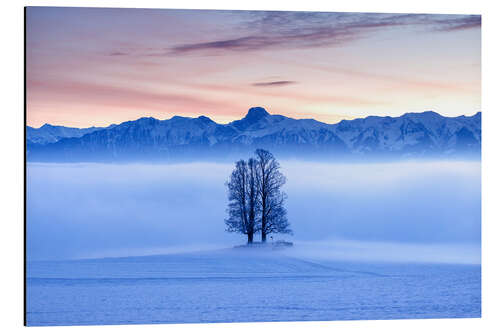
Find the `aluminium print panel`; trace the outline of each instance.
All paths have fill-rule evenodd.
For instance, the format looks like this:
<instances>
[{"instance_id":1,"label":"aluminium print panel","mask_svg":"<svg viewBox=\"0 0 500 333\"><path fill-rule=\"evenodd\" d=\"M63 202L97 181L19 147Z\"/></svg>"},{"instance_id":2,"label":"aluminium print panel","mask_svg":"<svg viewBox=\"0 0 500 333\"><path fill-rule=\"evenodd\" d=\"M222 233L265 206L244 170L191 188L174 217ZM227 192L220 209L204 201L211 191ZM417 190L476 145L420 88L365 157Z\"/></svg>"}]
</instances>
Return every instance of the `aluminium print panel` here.
<instances>
[{"instance_id":1,"label":"aluminium print panel","mask_svg":"<svg viewBox=\"0 0 500 333\"><path fill-rule=\"evenodd\" d=\"M89 325L451 318L481 318L481 16L470 15L93 8L26 7L26 274L25 325L32 326Z\"/></svg>"}]
</instances>

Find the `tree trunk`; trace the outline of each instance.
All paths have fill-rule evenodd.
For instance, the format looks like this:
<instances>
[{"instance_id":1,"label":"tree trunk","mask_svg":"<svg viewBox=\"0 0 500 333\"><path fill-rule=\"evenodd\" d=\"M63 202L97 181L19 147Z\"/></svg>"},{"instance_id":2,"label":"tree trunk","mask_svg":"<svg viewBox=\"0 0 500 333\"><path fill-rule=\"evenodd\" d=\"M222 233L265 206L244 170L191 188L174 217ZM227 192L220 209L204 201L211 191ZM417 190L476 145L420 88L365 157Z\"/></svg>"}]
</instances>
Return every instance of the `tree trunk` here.
<instances>
[{"instance_id":1,"label":"tree trunk","mask_svg":"<svg viewBox=\"0 0 500 333\"><path fill-rule=\"evenodd\" d=\"M247 242L249 244L253 243L253 233L248 233L250 234L247 234L248 239Z\"/></svg>"},{"instance_id":2,"label":"tree trunk","mask_svg":"<svg viewBox=\"0 0 500 333\"><path fill-rule=\"evenodd\" d=\"M266 235L267 217L265 214L266 210L266 200L264 197L262 200L262 209L261 226L261 239L262 243L265 243L267 234Z\"/></svg>"}]
</instances>

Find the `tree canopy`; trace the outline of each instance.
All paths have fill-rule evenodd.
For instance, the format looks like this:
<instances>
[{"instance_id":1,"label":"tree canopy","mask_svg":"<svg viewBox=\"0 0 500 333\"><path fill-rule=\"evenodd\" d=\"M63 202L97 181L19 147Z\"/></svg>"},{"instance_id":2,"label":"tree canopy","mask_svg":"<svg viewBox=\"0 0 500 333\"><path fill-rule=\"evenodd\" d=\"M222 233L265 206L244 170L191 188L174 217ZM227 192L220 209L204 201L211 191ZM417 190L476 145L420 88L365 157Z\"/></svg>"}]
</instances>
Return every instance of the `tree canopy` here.
<instances>
[{"instance_id":1,"label":"tree canopy","mask_svg":"<svg viewBox=\"0 0 500 333\"><path fill-rule=\"evenodd\" d=\"M257 149L254 156L247 161L241 160L237 161L229 179L226 183L228 190L228 212L229 216L225 221L228 232L235 232L247 235L247 242L252 244L254 234L260 231L262 243L267 241L267 235L274 233L292 233L287 217L287 213L284 205L287 195L280 189L286 182L286 178L280 171L280 165L274 156L268 151L261 149Z\"/></svg>"}]
</instances>

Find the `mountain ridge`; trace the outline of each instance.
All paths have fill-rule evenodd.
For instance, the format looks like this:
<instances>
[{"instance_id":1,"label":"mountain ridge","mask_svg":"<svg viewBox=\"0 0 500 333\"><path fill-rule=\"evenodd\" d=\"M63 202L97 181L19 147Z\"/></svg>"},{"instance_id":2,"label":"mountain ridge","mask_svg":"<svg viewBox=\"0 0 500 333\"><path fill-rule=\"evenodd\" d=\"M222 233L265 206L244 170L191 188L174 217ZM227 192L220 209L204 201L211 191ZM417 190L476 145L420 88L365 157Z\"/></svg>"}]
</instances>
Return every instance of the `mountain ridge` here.
<instances>
[{"instance_id":1,"label":"mountain ridge","mask_svg":"<svg viewBox=\"0 0 500 333\"><path fill-rule=\"evenodd\" d=\"M406 113L398 117L382 116L371 116L329 124L312 119L296 119L280 115L271 114L261 107L252 107L243 118L226 124L220 124L205 116L193 117L174 116L163 121L152 117L144 117L103 128L92 127L84 129L65 128L64 137L44 141L36 138L32 131L27 137L27 147L28 161L81 161L122 160L146 160L155 159L166 160L228 157L252 150L258 147L267 148L279 155L299 158L315 155L319 157L380 156L406 157L471 155L480 156L481 144L481 111L472 116L445 117L433 111L427 111L419 113Z\"/></svg>"}]
</instances>

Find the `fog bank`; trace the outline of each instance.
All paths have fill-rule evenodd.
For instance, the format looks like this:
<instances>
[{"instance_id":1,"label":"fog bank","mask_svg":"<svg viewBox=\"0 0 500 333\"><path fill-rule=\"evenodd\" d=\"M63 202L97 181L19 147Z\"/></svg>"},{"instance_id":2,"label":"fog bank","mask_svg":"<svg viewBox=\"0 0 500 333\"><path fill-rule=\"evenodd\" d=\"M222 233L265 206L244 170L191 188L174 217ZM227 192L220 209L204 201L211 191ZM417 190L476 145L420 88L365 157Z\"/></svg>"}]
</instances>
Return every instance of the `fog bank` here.
<instances>
[{"instance_id":1,"label":"fog bank","mask_svg":"<svg viewBox=\"0 0 500 333\"><path fill-rule=\"evenodd\" d=\"M225 185L233 166L229 164L199 163L162 165L132 164L57 164L29 163L27 175L27 246L29 260L157 254L226 247L244 243L245 236L225 233L227 198ZM422 251L413 245L426 246L438 258L480 258L481 178L479 162L449 162L445 161L355 164L337 164L282 161L282 171L288 179L284 189L288 196L286 206L294 237L275 235L273 239L290 239L299 244L339 244L346 241L376 249L379 244L406 244L407 256L421 257ZM336 250L329 245L321 252L333 254Z\"/></svg>"}]
</instances>

